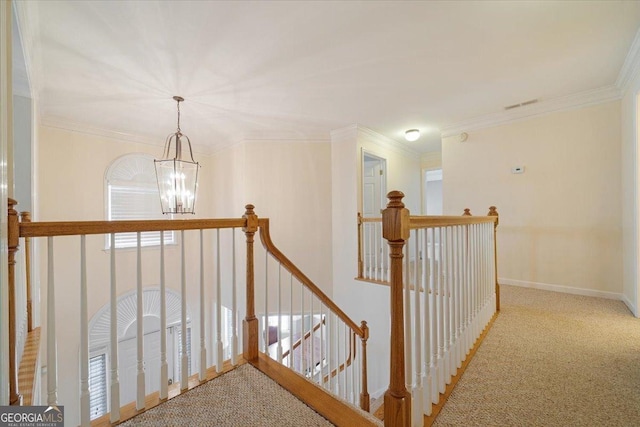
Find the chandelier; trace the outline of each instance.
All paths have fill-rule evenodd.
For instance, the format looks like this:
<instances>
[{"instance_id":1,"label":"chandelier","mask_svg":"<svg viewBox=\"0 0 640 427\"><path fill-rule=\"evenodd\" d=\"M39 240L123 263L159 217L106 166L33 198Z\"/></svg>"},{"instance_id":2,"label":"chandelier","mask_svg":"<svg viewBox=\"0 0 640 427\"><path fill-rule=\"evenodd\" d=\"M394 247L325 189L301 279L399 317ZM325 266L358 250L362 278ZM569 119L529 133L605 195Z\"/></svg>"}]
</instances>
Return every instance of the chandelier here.
<instances>
[{"instance_id":1,"label":"chandelier","mask_svg":"<svg viewBox=\"0 0 640 427\"><path fill-rule=\"evenodd\" d=\"M179 96L172 97L177 103L177 131L169 135L166 140L163 157L154 161L163 214L195 214L194 210L196 198L199 163L194 160L190 141L188 137L181 132L180 125L180 103L185 99ZM188 147L187 156L183 156L183 141Z\"/></svg>"}]
</instances>

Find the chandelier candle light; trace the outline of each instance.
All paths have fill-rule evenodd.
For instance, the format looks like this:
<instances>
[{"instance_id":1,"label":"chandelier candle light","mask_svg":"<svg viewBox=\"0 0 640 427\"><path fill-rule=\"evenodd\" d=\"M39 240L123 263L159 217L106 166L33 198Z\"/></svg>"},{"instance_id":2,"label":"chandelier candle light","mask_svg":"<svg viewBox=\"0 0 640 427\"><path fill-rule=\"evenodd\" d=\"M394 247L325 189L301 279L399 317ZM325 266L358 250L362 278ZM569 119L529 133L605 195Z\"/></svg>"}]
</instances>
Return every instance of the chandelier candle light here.
<instances>
[{"instance_id":1,"label":"chandelier candle light","mask_svg":"<svg viewBox=\"0 0 640 427\"><path fill-rule=\"evenodd\" d=\"M163 214L178 214L195 213L194 209L197 189L197 182L199 163L194 160L190 141L188 137L181 132L180 125L180 103L185 99L179 96L172 97L177 103L177 132L170 134L167 138L162 159L154 161ZM184 140L188 146L188 156L185 160L182 152ZM172 144L175 149L172 151Z\"/></svg>"}]
</instances>

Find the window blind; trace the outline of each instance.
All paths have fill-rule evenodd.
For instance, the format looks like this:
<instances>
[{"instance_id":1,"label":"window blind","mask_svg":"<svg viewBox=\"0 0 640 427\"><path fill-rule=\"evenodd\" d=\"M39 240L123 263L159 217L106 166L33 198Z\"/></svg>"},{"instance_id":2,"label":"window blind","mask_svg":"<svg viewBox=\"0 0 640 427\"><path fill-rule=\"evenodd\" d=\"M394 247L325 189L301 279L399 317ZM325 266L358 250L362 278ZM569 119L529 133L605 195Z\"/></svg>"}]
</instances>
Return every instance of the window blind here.
<instances>
[{"instance_id":1,"label":"window blind","mask_svg":"<svg viewBox=\"0 0 640 427\"><path fill-rule=\"evenodd\" d=\"M132 182L128 185L109 185L109 215L108 220L136 220L165 219L161 211L157 187L153 186L136 184ZM115 236L115 242L116 248L132 248L137 246L137 233L133 232L129 233L117 233ZM141 234L141 246L156 246L160 245L160 232L146 232ZM165 244L174 244L174 232L170 231L165 232ZM108 244L110 243L107 237Z\"/></svg>"},{"instance_id":2,"label":"window blind","mask_svg":"<svg viewBox=\"0 0 640 427\"><path fill-rule=\"evenodd\" d=\"M93 420L107 413L107 389L106 366L106 355L104 353L89 359L89 365L90 413L90 419Z\"/></svg>"}]
</instances>

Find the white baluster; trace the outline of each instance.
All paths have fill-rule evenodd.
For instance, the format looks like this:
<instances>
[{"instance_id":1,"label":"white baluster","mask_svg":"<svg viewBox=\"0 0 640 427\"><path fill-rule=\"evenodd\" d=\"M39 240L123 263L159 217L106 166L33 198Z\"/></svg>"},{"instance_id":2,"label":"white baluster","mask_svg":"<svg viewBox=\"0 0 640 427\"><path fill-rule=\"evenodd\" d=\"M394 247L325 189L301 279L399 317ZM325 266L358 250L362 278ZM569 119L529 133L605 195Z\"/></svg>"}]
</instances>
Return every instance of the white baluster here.
<instances>
[{"instance_id":1,"label":"white baluster","mask_svg":"<svg viewBox=\"0 0 640 427\"><path fill-rule=\"evenodd\" d=\"M450 383L452 377L456 374L455 345L455 330L456 332L455 320L455 248L454 244L455 240L454 232L455 230L453 226L448 226L447 229L449 254L448 261L449 266L448 267L449 274L448 287L449 322L449 334L448 357L448 361L449 369L448 373L449 379L448 383Z\"/></svg>"},{"instance_id":2,"label":"white baluster","mask_svg":"<svg viewBox=\"0 0 640 427\"><path fill-rule=\"evenodd\" d=\"M200 255L200 285L199 289L200 309L200 347L199 380L204 381L206 377L207 358L206 357L205 323L205 290L204 267L204 240L203 231L201 228L199 231Z\"/></svg>"},{"instance_id":3,"label":"white baluster","mask_svg":"<svg viewBox=\"0 0 640 427\"><path fill-rule=\"evenodd\" d=\"M479 335L479 324L478 317L480 306L480 283L481 279L480 264L480 247L479 224L474 225L475 233L475 266L474 295L475 299L474 308L474 344L477 339Z\"/></svg>"},{"instance_id":4,"label":"white baluster","mask_svg":"<svg viewBox=\"0 0 640 427\"><path fill-rule=\"evenodd\" d=\"M457 301L458 293L457 284L458 280L457 261L457 252L458 248L457 243L457 226L449 226L450 238L450 247L451 251L450 260L451 265L450 268L451 273L450 290L450 316L451 314L450 345L449 353L450 357L450 374L452 377L456 374L457 368L457 330L458 308Z\"/></svg>"},{"instance_id":5,"label":"white baluster","mask_svg":"<svg viewBox=\"0 0 640 427\"><path fill-rule=\"evenodd\" d=\"M310 377L312 380L315 370L315 357L314 359L315 351L315 326L314 303L314 295L310 290L310 319L311 317L310 326L311 324L310 333Z\"/></svg>"},{"instance_id":6,"label":"white baluster","mask_svg":"<svg viewBox=\"0 0 640 427\"><path fill-rule=\"evenodd\" d=\"M216 229L216 372L222 372L223 368L223 358L222 325L222 315L221 266L220 235L220 229Z\"/></svg>"},{"instance_id":7,"label":"white baluster","mask_svg":"<svg viewBox=\"0 0 640 427\"><path fill-rule=\"evenodd\" d=\"M450 384L451 380L450 371L451 371L450 364L451 320L451 275L450 248L450 229L446 226L442 228L443 236L444 266L443 271L444 275L444 279L443 283L444 287L443 294L444 316L444 375L446 384Z\"/></svg>"},{"instance_id":8,"label":"white baluster","mask_svg":"<svg viewBox=\"0 0 640 427\"><path fill-rule=\"evenodd\" d=\"M137 382L136 405L136 409L141 411L145 406L145 381L144 358L144 348L143 344L144 336L143 309L142 271L141 252L141 233L137 231L137 278L136 282L137 286L137 294L136 324L137 330L136 336L137 344Z\"/></svg>"},{"instance_id":9,"label":"white baluster","mask_svg":"<svg viewBox=\"0 0 640 427\"><path fill-rule=\"evenodd\" d=\"M471 347L470 340L471 342L471 330L470 325L471 321L472 299L472 254L472 240L471 225L466 225L466 231L465 242L466 247L465 254L466 280L465 287L465 321L464 325L465 329L465 355L468 355Z\"/></svg>"},{"instance_id":10,"label":"white baluster","mask_svg":"<svg viewBox=\"0 0 640 427\"><path fill-rule=\"evenodd\" d=\"M332 315L331 311L328 310L328 313L325 319L327 323L326 324L327 335L326 342L327 365L328 377L324 387L331 391L333 390L332 387L333 382L332 379L332 365L331 361L333 356L333 337L334 335L332 329L333 328Z\"/></svg>"},{"instance_id":11,"label":"white baluster","mask_svg":"<svg viewBox=\"0 0 640 427\"><path fill-rule=\"evenodd\" d=\"M89 400L90 396L89 385L89 348L87 302L87 283L86 260L86 236L81 234L81 270L80 275L81 279L80 306L80 326L81 330L80 339L81 385L81 396L80 400L81 420L81 426L90 426L90 409Z\"/></svg>"},{"instance_id":12,"label":"white baluster","mask_svg":"<svg viewBox=\"0 0 640 427\"><path fill-rule=\"evenodd\" d=\"M166 349L167 345L166 339L167 331L166 296L165 258L164 238L165 233L161 231L160 236L160 332L161 330L160 337L160 377L161 375L159 395L160 399L166 399L168 396L168 370L167 353Z\"/></svg>"},{"instance_id":13,"label":"white baluster","mask_svg":"<svg viewBox=\"0 0 640 427\"><path fill-rule=\"evenodd\" d=\"M319 383L322 387L324 384L324 371L325 349L325 330L324 332L325 327L324 318L325 320L324 313L324 305L321 301L320 304L320 362Z\"/></svg>"},{"instance_id":14,"label":"white baluster","mask_svg":"<svg viewBox=\"0 0 640 427\"><path fill-rule=\"evenodd\" d=\"M264 313L264 319L263 324L264 330L263 334L264 340L264 353L269 355L269 322L268 299L269 284L268 286L269 279L268 268L268 264L269 253L265 250L265 290Z\"/></svg>"},{"instance_id":15,"label":"white baluster","mask_svg":"<svg viewBox=\"0 0 640 427\"><path fill-rule=\"evenodd\" d=\"M287 358L288 362L288 367L293 370L294 366L293 361L294 357L294 351L293 346L295 341L294 338L293 313L294 308L293 307L293 276L290 272L290 287L289 291L290 295L289 326L289 353Z\"/></svg>"},{"instance_id":16,"label":"white baluster","mask_svg":"<svg viewBox=\"0 0 640 427\"><path fill-rule=\"evenodd\" d=\"M232 327L231 350L231 361L234 366L238 364L238 329L237 322L238 316L237 293L237 283L236 260L236 229L232 228L232 262L233 266L232 271Z\"/></svg>"},{"instance_id":17,"label":"white baluster","mask_svg":"<svg viewBox=\"0 0 640 427\"><path fill-rule=\"evenodd\" d=\"M181 230L181 341L180 346L182 354L181 355L181 377L180 381L181 385L181 390L185 390L188 389L188 364L187 339L187 311L186 276L186 253L185 234L184 230Z\"/></svg>"},{"instance_id":18,"label":"white baluster","mask_svg":"<svg viewBox=\"0 0 640 427\"><path fill-rule=\"evenodd\" d=\"M413 401L414 425L422 425L424 408L423 407L423 381L422 358L422 324L421 291L426 291L423 285L422 276L420 273L421 261L426 255L420 247L420 235L422 230L415 230L414 235L414 250L416 259L414 265L414 303L415 307L414 326L414 330L415 344L414 348L415 356L415 384L413 394Z\"/></svg>"},{"instance_id":19,"label":"white baluster","mask_svg":"<svg viewBox=\"0 0 640 427\"><path fill-rule=\"evenodd\" d=\"M367 278L373 279L375 273L373 267L373 262L374 250L373 248L375 244L375 235L374 231L372 227L373 223L368 223L367 232L367 249L366 254L367 262L366 260L367 266Z\"/></svg>"},{"instance_id":20,"label":"white baluster","mask_svg":"<svg viewBox=\"0 0 640 427\"><path fill-rule=\"evenodd\" d=\"M346 326L344 322L342 322L343 339L342 344L344 354L342 359L343 369L342 373L343 385L343 393L342 395L343 399L348 400L348 376L346 375L347 369L347 361L349 356L347 352L348 350L348 344L347 331Z\"/></svg>"},{"instance_id":21,"label":"white baluster","mask_svg":"<svg viewBox=\"0 0 640 427\"><path fill-rule=\"evenodd\" d=\"M445 246L444 239L444 232L442 227L438 227L439 241L439 253L440 265L438 279L438 358L438 389L440 393L444 393L446 385L445 370L446 332L446 325L445 321L446 317L445 290L445 274L446 262L444 258L444 250Z\"/></svg>"},{"instance_id":22,"label":"white baluster","mask_svg":"<svg viewBox=\"0 0 640 427\"><path fill-rule=\"evenodd\" d=\"M381 279L380 273L379 256L379 252L380 240L377 231L377 227L375 227L375 223L372 223L373 227L372 228L374 232L373 245L373 255L374 271L373 278L377 280Z\"/></svg>"},{"instance_id":23,"label":"white baluster","mask_svg":"<svg viewBox=\"0 0 640 427\"><path fill-rule=\"evenodd\" d=\"M48 265L47 288L47 385L48 397L47 399L48 405L57 405L57 347L55 325L55 294L54 271L53 237L47 237L48 249Z\"/></svg>"},{"instance_id":24,"label":"white baluster","mask_svg":"<svg viewBox=\"0 0 640 427\"><path fill-rule=\"evenodd\" d=\"M405 337L404 341L405 345L405 381L407 389L412 394L413 386L412 345L412 338L413 334L411 322L411 293L410 289L411 283L411 270L410 266L411 260L411 255L410 238L404 246L404 275L403 279L404 293L404 317Z\"/></svg>"},{"instance_id":25,"label":"white baluster","mask_svg":"<svg viewBox=\"0 0 640 427\"><path fill-rule=\"evenodd\" d=\"M336 330L336 378L335 385L336 389L334 393L340 396L343 389L340 372L340 368L342 361L340 354L341 341L340 340L340 326L339 319L336 314L336 320L335 324Z\"/></svg>"},{"instance_id":26,"label":"white baluster","mask_svg":"<svg viewBox=\"0 0 640 427\"><path fill-rule=\"evenodd\" d=\"M111 375L110 388L110 420L112 424L120 420L120 401L118 367L118 347L117 324L117 300L116 277L116 260L115 233L110 234L110 351L110 371Z\"/></svg>"},{"instance_id":27,"label":"white baluster","mask_svg":"<svg viewBox=\"0 0 640 427\"><path fill-rule=\"evenodd\" d=\"M281 276L282 266L280 262L278 265L278 277L277 300L277 310L278 314L277 325L277 361L282 364L283 354L282 341L281 332L282 306L282 278Z\"/></svg>"},{"instance_id":28,"label":"white baluster","mask_svg":"<svg viewBox=\"0 0 640 427\"><path fill-rule=\"evenodd\" d=\"M425 378L423 386L423 411L425 415L430 416L432 411L431 392L431 384L432 380L431 375L431 323L430 294L431 260L432 259L429 255L429 229L424 229L422 235L422 245L423 249L421 282L423 290L424 326L424 376Z\"/></svg>"},{"instance_id":29,"label":"white baluster","mask_svg":"<svg viewBox=\"0 0 640 427\"><path fill-rule=\"evenodd\" d=\"M305 331L305 307L304 294L305 288L301 282L300 286L301 292L301 330L300 345L301 375L306 376L307 369L306 354Z\"/></svg>"},{"instance_id":30,"label":"white baluster","mask_svg":"<svg viewBox=\"0 0 640 427\"><path fill-rule=\"evenodd\" d=\"M353 379L353 374L355 362L355 353L353 350L353 334L351 329L345 322L345 332L347 336L348 340L348 345L350 357L350 363L347 370L345 367L345 372L347 376L348 383L348 400L353 403L355 402L355 385Z\"/></svg>"},{"instance_id":31,"label":"white baluster","mask_svg":"<svg viewBox=\"0 0 640 427\"><path fill-rule=\"evenodd\" d=\"M464 313L463 309L464 305L464 265L463 261L464 253L464 230L463 226L457 226L457 269L458 273L457 288L457 330L456 334L457 340L456 348L457 354L457 361L456 365L458 369L461 368L464 357L462 348L463 332L463 319Z\"/></svg>"},{"instance_id":32,"label":"white baluster","mask_svg":"<svg viewBox=\"0 0 640 427\"><path fill-rule=\"evenodd\" d=\"M431 257L430 262L431 266L430 277L430 306L431 310L430 314L431 324L430 334L431 338L431 354L430 369L432 385L431 394L433 404L437 404L439 400L438 372L438 308L437 299L438 301L437 289L439 265L439 261L437 257L436 242L436 228L431 228Z\"/></svg>"}]
</instances>

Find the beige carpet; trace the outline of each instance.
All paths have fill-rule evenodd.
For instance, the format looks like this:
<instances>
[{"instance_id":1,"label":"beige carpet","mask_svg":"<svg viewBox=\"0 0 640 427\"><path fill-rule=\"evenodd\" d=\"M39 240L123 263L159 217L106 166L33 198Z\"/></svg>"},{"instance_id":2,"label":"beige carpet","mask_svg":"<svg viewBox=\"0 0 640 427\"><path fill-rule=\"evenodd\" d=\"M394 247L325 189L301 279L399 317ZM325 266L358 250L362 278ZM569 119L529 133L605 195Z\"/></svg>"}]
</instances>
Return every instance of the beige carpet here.
<instances>
[{"instance_id":1,"label":"beige carpet","mask_svg":"<svg viewBox=\"0 0 640 427\"><path fill-rule=\"evenodd\" d=\"M640 426L640 320L633 317L623 302L514 287L501 286L502 311L433 425L438 426Z\"/></svg>"},{"instance_id":2,"label":"beige carpet","mask_svg":"<svg viewBox=\"0 0 640 427\"><path fill-rule=\"evenodd\" d=\"M249 364L245 364L213 380L150 410L120 425L123 426L139 426L150 427L173 426L205 426L238 427L261 426L265 427L280 426L296 427L301 426L321 427L333 425L266 376Z\"/></svg>"}]
</instances>

